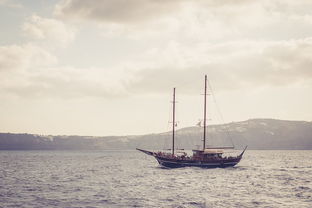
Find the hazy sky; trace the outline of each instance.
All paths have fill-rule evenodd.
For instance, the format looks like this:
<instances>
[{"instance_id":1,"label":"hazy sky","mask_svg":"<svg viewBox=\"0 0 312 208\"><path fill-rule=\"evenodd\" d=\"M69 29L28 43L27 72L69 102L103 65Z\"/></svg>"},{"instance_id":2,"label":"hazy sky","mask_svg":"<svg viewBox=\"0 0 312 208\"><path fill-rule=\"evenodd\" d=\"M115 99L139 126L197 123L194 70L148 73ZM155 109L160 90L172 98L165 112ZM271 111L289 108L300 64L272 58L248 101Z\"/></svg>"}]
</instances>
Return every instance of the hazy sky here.
<instances>
[{"instance_id":1,"label":"hazy sky","mask_svg":"<svg viewBox=\"0 0 312 208\"><path fill-rule=\"evenodd\" d=\"M203 85L204 75L207 74L219 107L226 122L237 121L253 118L270 118L312 121L312 0L306 0L115 0L0 0L0 132L10 132L48 134L106 135L140 134L167 131L170 118L170 103L173 87L177 87L177 118L180 127L195 125L202 116ZM210 123L219 122L214 112L215 107L210 107L209 111Z\"/></svg>"}]
</instances>

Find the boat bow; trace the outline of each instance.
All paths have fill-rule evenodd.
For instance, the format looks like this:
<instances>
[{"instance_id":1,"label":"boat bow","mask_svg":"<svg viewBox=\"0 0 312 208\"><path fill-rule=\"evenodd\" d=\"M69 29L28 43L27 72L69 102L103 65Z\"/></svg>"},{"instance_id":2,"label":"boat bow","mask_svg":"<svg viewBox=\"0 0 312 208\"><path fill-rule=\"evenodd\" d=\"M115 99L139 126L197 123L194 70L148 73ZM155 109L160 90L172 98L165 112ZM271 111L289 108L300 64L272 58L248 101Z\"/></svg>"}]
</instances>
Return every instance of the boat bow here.
<instances>
[{"instance_id":1,"label":"boat bow","mask_svg":"<svg viewBox=\"0 0 312 208\"><path fill-rule=\"evenodd\" d=\"M148 155L154 156L154 152L149 151L137 148L135 149L139 151L140 151Z\"/></svg>"},{"instance_id":2,"label":"boat bow","mask_svg":"<svg viewBox=\"0 0 312 208\"><path fill-rule=\"evenodd\" d=\"M244 150L242 152L239 156L240 157L242 157L248 146L245 146Z\"/></svg>"}]
</instances>

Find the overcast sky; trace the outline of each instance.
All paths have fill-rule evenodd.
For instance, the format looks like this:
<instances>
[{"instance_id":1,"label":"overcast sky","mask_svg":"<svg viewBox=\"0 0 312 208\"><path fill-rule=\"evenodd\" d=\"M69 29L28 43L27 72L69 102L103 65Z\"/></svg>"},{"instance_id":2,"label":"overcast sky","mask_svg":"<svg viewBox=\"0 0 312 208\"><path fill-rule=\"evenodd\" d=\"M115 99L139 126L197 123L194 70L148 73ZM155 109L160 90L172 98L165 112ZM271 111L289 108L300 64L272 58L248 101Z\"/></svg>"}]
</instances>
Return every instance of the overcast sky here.
<instances>
[{"instance_id":1,"label":"overcast sky","mask_svg":"<svg viewBox=\"0 0 312 208\"><path fill-rule=\"evenodd\" d=\"M37 133L37 134L116 135L155 133L169 130L170 110L173 86L177 88L177 118L179 127L195 125L202 116L202 108L204 75L207 75L218 105L224 117L224 122L239 121L251 118L269 118L312 121L312 0L306 0L169 0L22 0L0 0L0 132ZM208 103L210 123L220 123L211 95Z\"/></svg>"}]
</instances>

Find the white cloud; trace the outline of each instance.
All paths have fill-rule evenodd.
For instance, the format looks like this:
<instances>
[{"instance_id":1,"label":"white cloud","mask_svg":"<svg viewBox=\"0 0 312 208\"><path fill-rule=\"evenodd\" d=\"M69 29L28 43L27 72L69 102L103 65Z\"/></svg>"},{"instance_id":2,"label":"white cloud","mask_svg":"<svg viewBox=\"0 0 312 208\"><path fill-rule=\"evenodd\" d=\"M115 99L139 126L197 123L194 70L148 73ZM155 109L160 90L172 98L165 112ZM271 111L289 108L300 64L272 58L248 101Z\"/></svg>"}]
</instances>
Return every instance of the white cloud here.
<instances>
[{"instance_id":1,"label":"white cloud","mask_svg":"<svg viewBox=\"0 0 312 208\"><path fill-rule=\"evenodd\" d=\"M193 91L192 83L196 82L206 72L219 89L238 89L248 86L256 87L267 86L286 85L309 81L311 77L309 68L311 60L306 54L311 53L311 41L312 33L310 17L302 5L310 6L309 2L305 1L300 4L287 2L294 7L283 7L278 11L278 4L285 5L280 1L251 2L243 0L235 3L229 0L223 1L164 1L143 1L139 0L131 1L92 1L66 0L58 4L55 9L56 14L63 17L87 19L103 22L102 31L106 31L113 39L117 33L119 38L135 38L148 46L144 51L140 51L133 59L112 64L110 68L104 67L86 67L52 66L41 66L31 65L35 56L19 55L28 52L30 45L24 50L25 46L5 51L4 47L0 65L4 68L20 68L27 69L27 74L24 78L31 84L29 89L35 88L43 94L47 93L74 96L90 95L95 96L101 95L114 96L119 93L134 92L161 92L175 85L189 86L186 91ZM44 18L34 14L23 26L24 32L33 37L47 41L52 39L67 43L74 39L74 31L59 20ZM295 29L289 36L300 37L293 40L275 40L274 33L280 30L287 30L292 27L308 28L297 34ZM46 57L50 54L42 48L37 47L33 50ZM116 76L114 70L123 71L126 75L120 74L121 79ZM275 29L277 25L281 25L279 29ZM143 16L147 17L142 21Z\"/></svg>"},{"instance_id":2,"label":"white cloud","mask_svg":"<svg viewBox=\"0 0 312 208\"><path fill-rule=\"evenodd\" d=\"M105 98L110 97L118 97L122 94L126 94L123 83L127 78L127 73L116 68L114 70L102 68L88 67L90 68L81 68L57 65L57 58L44 49L33 44L27 44L18 46L20 45L0 46L0 90L3 95L16 95L20 97L32 98L35 97L57 97L66 98L89 97L101 97Z\"/></svg>"},{"instance_id":3,"label":"white cloud","mask_svg":"<svg viewBox=\"0 0 312 208\"><path fill-rule=\"evenodd\" d=\"M310 67L312 63L312 59L309 55L312 51L312 38L305 39L286 41L264 42L245 41L216 44L194 45L191 49L187 46L172 43L166 48L154 49L148 53L139 56L131 62L123 63L110 68L102 67L92 67L82 68L56 65L56 58L42 48L29 44L22 46L9 46L0 48L0 57L1 89L5 92L24 97L60 97L64 98L93 97L109 98L122 96L133 93L166 93L174 86L178 87L181 92L194 94L201 89L200 80L203 74L207 74L217 90L250 89L255 89L268 86L287 86L297 84L309 84L312 80L312 71Z\"/></svg>"},{"instance_id":4,"label":"white cloud","mask_svg":"<svg viewBox=\"0 0 312 208\"><path fill-rule=\"evenodd\" d=\"M42 40L49 41L59 42L63 44L66 44L74 40L75 36L75 29L68 25L66 25L62 22L58 20L54 19L44 18L35 14L30 17L28 21L24 23L22 28L26 35L27 35L33 38Z\"/></svg>"},{"instance_id":5,"label":"white cloud","mask_svg":"<svg viewBox=\"0 0 312 208\"><path fill-rule=\"evenodd\" d=\"M289 85L300 82L310 82L311 76L309 68L311 61L309 55L311 51L311 41L312 33L310 16L302 6L312 6L309 2L295 3L287 2L294 7L283 7L286 3L277 0L273 1L253 2L242 0L238 2L229 0L221 1L151 1L136 0L132 1L94 1L64 0L56 6L55 12L59 17L92 20L102 22L101 31L112 39L120 39L135 38L140 46L147 45L133 58L112 63L109 68L104 65L95 67L76 67L64 65L52 66L48 64L46 66L32 65L34 57L21 56L17 49L13 52L4 51L0 65L5 68L27 69L27 75L20 76L30 84L21 88L17 83L14 92L20 93L20 89L42 95L79 96L115 96L119 94L133 93L162 92L173 86L187 86L185 91L191 92L195 91L196 84L202 75L207 73L218 89L240 89L246 87L255 87L285 85ZM74 30L61 21L33 15L23 26L24 32L31 36L48 42L52 40L68 43L74 39ZM131 50L125 46L118 45L118 40L107 47L125 48ZM38 47L34 50L41 54L50 54L42 48ZM297 28L288 33L280 34L291 28ZM282 10L277 9L278 4L282 5ZM115 60L120 60L116 51ZM275 39L282 36L281 40ZM293 41L288 39L294 37Z\"/></svg>"},{"instance_id":6,"label":"white cloud","mask_svg":"<svg viewBox=\"0 0 312 208\"><path fill-rule=\"evenodd\" d=\"M81 129L89 129L90 134L107 134L109 128L117 133L126 132L158 131L168 109L167 105L172 87L177 87L181 110L186 116L180 121L197 121L201 108L190 110L190 106L201 106L200 94L202 90L203 75L207 73L214 88L224 104L231 120L235 120L264 115L270 117L310 119L309 114L311 99L310 95L312 80L311 68L312 36L312 0L263 0L259 1L243 0L94 0L60 0L55 7L55 1L45 1L35 5L29 1L22 2L28 8L24 10L12 10L2 13L6 22L2 22L7 35L0 47L0 94L2 102L1 106L2 124L15 130L18 126L25 131L36 129L51 118L49 125L42 125L49 131L58 125L54 132L59 134L72 127L72 132L81 133ZM156 109L152 113L153 123L146 123L146 112L150 113L150 107ZM0 5L7 9L13 0L0 0ZM20 37L16 27L21 25L25 36L31 38ZM134 123L145 123L145 128ZM25 21L24 16L33 14ZM77 35L75 28L81 29ZM55 14L49 14L52 8ZM31 116L37 122L30 121ZM133 117L140 122L133 122ZM120 129L120 122L125 123Z\"/></svg>"},{"instance_id":7,"label":"white cloud","mask_svg":"<svg viewBox=\"0 0 312 208\"><path fill-rule=\"evenodd\" d=\"M63 67L56 67L52 68L47 68L44 70L39 70L35 73L29 75L28 79L32 84L26 89L17 88L14 93L21 95L23 91L27 91L29 94L29 96L52 97L71 98L94 97L100 97L104 98L119 97L122 95L126 94L124 87L122 84L122 82L125 77L119 78L117 76L119 73L115 71L115 73L111 73L111 71L106 70L102 68L85 68Z\"/></svg>"},{"instance_id":8,"label":"white cloud","mask_svg":"<svg viewBox=\"0 0 312 208\"><path fill-rule=\"evenodd\" d=\"M271 1L225 0L194 0L167 1L157 0L138 0L126 1L120 0L112 1L106 0L102 1L64 0L55 7L55 15L66 19L89 20L102 23L102 27L106 34L115 35L121 34L124 36L137 37L143 39L147 36L166 38L174 38L177 40L183 38L204 41L204 40L221 41L228 39L234 40L247 38L258 39L278 39L301 38L312 36L311 24L312 16L310 12L312 5L312 1L292 1L288 0L284 1L276 0ZM294 27L299 30L293 30Z\"/></svg>"},{"instance_id":9,"label":"white cloud","mask_svg":"<svg viewBox=\"0 0 312 208\"><path fill-rule=\"evenodd\" d=\"M173 13L177 10L182 0L172 0L168 1L164 0L133 0L129 1L121 0L113 0L115 1L105 0L100 1L94 0L85 1L83 0L64 0L55 6L55 15L61 17L66 18L89 19L102 22L102 21L107 22L123 23L126 22L130 23L133 22L144 22L144 21L156 18L163 14Z\"/></svg>"},{"instance_id":10,"label":"white cloud","mask_svg":"<svg viewBox=\"0 0 312 208\"><path fill-rule=\"evenodd\" d=\"M146 63L141 63L139 68L134 73L134 79L129 84L128 89L138 92L164 92L174 86L180 86L184 92L194 92L197 86L197 82L203 74L208 74L209 78L215 83L217 89L230 90L234 89L255 88L270 86L287 86L297 84L309 84L312 80L312 72L311 67L312 63L312 59L310 55L312 52L312 38L307 38L298 40L261 42L249 41L241 41L218 44L195 45L191 48L179 45L172 49L171 46L157 50L153 49L152 53L146 55Z\"/></svg>"},{"instance_id":11,"label":"white cloud","mask_svg":"<svg viewBox=\"0 0 312 208\"><path fill-rule=\"evenodd\" d=\"M22 4L18 3L14 2L16 1L10 0L0 0L0 6L5 6L11 8L16 8L18 9L23 7Z\"/></svg>"},{"instance_id":12,"label":"white cloud","mask_svg":"<svg viewBox=\"0 0 312 208\"><path fill-rule=\"evenodd\" d=\"M0 72L15 71L23 71L30 68L37 67L48 66L56 63L57 62L57 58L51 54L46 50L33 44L25 44L23 45L18 45L0 46Z\"/></svg>"},{"instance_id":13,"label":"white cloud","mask_svg":"<svg viewBox=\"0 0 312 208\"><path fill-rule=\"evenodd\" d=\"M0 87L2 94L10 94L9 89L16 88L22 88L26 86L31 84L27 77L31 74L35 72L38 68L40 69L57 63L57 58L44 49L39 47L32 44L27 44L23 45L18 45L0 46Z\"/></svg>"}]
</instances>

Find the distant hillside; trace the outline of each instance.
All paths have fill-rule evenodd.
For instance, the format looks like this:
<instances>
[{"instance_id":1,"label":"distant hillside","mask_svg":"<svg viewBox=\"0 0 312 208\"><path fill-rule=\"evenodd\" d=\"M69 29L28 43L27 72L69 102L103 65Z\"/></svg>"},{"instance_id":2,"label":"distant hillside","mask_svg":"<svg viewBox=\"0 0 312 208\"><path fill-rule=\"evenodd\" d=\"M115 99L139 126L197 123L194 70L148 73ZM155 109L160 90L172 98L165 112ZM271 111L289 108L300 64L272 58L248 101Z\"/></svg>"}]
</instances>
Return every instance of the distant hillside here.
<instances>
[{"instance_id":1,"label":"distant hillside","mask_svg":"<svg viewBox=\"0 0 312 208\"><path fill-rule=\"evenodd\" d=\"M236 148L241 148L246 145L251 149L312 149L312 122L300 121L289 121L269 119L253 119L245 121L236 122L220 125L212 125L208 127L208 145L221 146L231 146L233 142ZM134 149L137 147L151 149L159 149L170 148L171 140L170 141L171 133L167 131L166 133L152 134L137 136L118 136L104 137L70 136L45 136L29 134L22 134L0 133L0 150L75 150L88 149L92 150L101 149ZM188 127L177 130L177 139L176 141L178 148L191 149L202 144L202 140L203 128L197 127Z\"/></svg>"},{"instance_id":2,"label":"distant hillside","mask_svg":"<svg viewBox=\"0 0 312 208\"><path fill-rule=\"evenodd\" d=\"M213 125L208 127L208 145L221 146L231 146L234 142L235 147L241 149L247 144L249 149L312 149L312 122L300 121L289 121L269 119L252 119L246 121L236 122L220 125ZM189 128L184 128L177 131L177 143L180 148L191 149L198 145L202 145L203 128L197 127L187 127ZM164 133L162 134L145 135L136 139L138 140L137 145L143 148L147 148L152 149L156 147L159 148L163 148L163 143L170 147L170 133Z\"/></svg>"}]
</instances>

